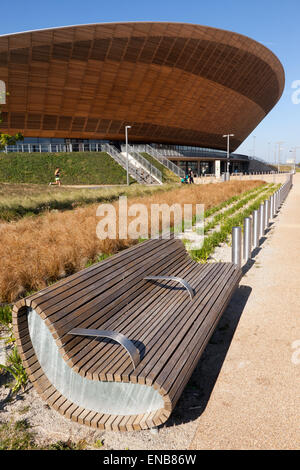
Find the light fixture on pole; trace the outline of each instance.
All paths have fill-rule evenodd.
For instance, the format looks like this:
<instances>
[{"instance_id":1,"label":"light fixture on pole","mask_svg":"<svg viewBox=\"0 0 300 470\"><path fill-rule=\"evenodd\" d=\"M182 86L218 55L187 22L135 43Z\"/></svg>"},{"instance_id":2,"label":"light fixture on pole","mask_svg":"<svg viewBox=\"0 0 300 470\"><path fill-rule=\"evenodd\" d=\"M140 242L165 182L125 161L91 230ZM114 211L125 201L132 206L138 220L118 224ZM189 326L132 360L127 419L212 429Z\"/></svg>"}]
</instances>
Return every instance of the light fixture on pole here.
<instances>
[{"instance_id":1,"label":"light fixture on pole","mask_svg":"<svg viewBox=\"0 0 300 470\"><path fill-rule=\"evenodd\" d=\"M229 180L229 164L230 148L230 137L232 137L235 135L233 134L226 134L228 135L223 135L223 138L227 138L227 177Z\"/></svg>"},{"instance_id":2,"label":"light fixture on pole","mask_svg":"<svg viewBox=\"0 0 300 470\"><path fill-rule=\"evenodd\" d=\"M293 171L295 174L296 168L296 161L297 149L299 149L300 147L294 147L290 150L288 151L293 153Z\"/></svg>"},{"instance_id":3,"label":"light fixture on pole","mask_svg":"<svg viewBox=\"0 0 300 470\"><path fill-rule=\"evenodd\" d=\"M129 186L129 170L128 153L128 129L132 128L130 127L132 126L125 126L125 133L126 151L126 163L127 181L127 186Z\"/></svg>"},{"instance_id":4,"label":"light fixture on pole","mask_svg":"<svg viewBox=\"0 0 300 470\"><path fill-rule=\"evenodd\" d=\"M285 143L282 141L281 141L276 143L278 146L278 174L280 170L280 153L282 149L281 144Z\"/></svg>"},{"instance_id":5,"label":"light fixture on pole","mask_svg":"<svg viewBox=\"0 0 300 470\"><path fill-rule=\"evenodd\" d=\"M286 160L287 165L288 164L292 164L293 166L293 171L295 174L295 157L296 151L294 147L293 149L288 151L291 153L293 153L293 159L289 160L291 159Z\"/></svg>"}]
</instances>

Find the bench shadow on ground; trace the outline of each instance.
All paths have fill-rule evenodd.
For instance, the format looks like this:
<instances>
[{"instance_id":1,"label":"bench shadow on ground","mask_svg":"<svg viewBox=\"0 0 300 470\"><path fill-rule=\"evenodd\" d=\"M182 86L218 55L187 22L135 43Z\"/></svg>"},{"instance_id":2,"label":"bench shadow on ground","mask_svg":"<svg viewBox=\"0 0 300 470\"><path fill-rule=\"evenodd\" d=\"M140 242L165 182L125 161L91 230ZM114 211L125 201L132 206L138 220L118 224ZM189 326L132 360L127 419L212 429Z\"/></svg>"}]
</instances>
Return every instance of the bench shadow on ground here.
<instances>
[{"instance_id":1,"label":"bench shadow on ground","mask_svg":"<svg viewBox=\"0 0 300 470\"><path fill-rule=\"evenodd\" d=\"M242 314L252 290L248 285L240 285L236 290L221 319L217 327L205 349L191 377L165 426L172 426L187 423L195 420L200 417L205 410L224 362L231 343ZM252 251L251 258L242 268L243 276L256 264L255 258L262 249L267 237L264 236L260 238L259 246ZM268 229L265 230L265 236L272 230L273 222L271 222Z\"/></svg>"}]
</instances>

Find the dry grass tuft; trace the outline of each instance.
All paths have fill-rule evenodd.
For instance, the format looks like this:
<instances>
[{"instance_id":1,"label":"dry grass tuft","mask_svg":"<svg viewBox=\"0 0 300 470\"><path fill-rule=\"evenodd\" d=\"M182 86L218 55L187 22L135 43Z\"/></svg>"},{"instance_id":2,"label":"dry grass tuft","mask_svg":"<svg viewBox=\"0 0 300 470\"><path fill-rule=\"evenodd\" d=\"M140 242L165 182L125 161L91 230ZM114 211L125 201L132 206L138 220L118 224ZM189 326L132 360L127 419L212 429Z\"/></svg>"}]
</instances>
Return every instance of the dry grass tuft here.
<instances>
[{"instance_id":1,"label":"dry grass tuft","mask_svg":"<svg viewBox=\"0 0 300 470\"><path fill-rule=\"evenodd\" d=\"M58 279L83 269L89 260L95 260L100 253L113 254L135 243L137 240L98 240L96 233L96 227L100 219L96 214L97 204L93 204L86 207L60 212L50 212L38 217L26 218L16 222L0 224L0 255L1 259L0 276L0 282L1 302L12 302L29 292L41 289ZM241 181L216 184L185 186L170 191L159 193L144 197L133 197L128 200L128 206L135 203L143 203L149 208L151 204L159 203L204 204L206 210L218 204L225 200L261 185L262 181ZM117 212L118 203L114 203Z\"/></svg>"}]
</instances>

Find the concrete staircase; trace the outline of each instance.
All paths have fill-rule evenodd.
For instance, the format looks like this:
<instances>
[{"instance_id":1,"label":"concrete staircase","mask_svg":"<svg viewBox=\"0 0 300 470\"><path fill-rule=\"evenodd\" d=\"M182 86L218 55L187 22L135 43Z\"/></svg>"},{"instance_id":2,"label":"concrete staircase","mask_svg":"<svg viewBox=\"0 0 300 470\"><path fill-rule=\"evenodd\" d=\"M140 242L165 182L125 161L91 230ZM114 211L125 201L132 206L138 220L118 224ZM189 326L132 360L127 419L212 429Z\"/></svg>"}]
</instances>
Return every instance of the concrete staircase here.
<instances>
[{"instance_id":1,"label":"concrete staircase","mask_svg":"<svg viewBox=\"0 0 300 470\"><path fill-rule=\"evenodd\" d=\"M170 170L176 175L180 178L185 177L185 172L175 164L169 160L156 149L147 144L136 144L131 147L138 152L144 152L150 155L151 156L164 166ZM182 155L178 153L178 155L180 155L181 156ZM174 155L174 151L172 154Z\"/></svg>"},{"instance_id":2,"label":"concrete staircase","mask_svg":"<svg viewBox=\"0 0 300 470\"><path fill-rule=\"evenodd\" d=\"M160 170L153 165L145 158L132 146L128 144L128 158L131 164L141 171L145 176L149 184L162 184L162 174ZM121 153L125 159L127 158L126 153L126 146L122 144L121 148L122 152Z\"/></svg>"},{"instance_id":3,"label":"concrete staircase","mask_svg":"<svg viewBox=\"0 0 300 470\"><path fill-rule=\"evenodd\" d=\"M152 166L147 160L128 146L128 168L130 176L134 179L141 184L162 184L162 174L157 168ZM122 147L122 152L119 152L116 147L110 144L104 144L101 146L101 150L107 153L119 164L126 170L127 168L127 163L126 153Z\"/></svg>"}]
</instances>

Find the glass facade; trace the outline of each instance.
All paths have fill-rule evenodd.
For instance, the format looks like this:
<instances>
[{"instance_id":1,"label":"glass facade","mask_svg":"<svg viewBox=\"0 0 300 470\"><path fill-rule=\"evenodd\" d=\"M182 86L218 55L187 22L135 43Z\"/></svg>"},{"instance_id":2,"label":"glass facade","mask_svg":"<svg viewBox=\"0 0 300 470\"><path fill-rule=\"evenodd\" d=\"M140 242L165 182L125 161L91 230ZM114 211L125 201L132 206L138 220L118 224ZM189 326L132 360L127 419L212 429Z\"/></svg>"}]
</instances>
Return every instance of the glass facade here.
<instances>
[{"instance_id":1,"label":"glass facade","mask_svg":"<svg viewBox=\"0 0 300 470\"><path fill-rule=\"evenodd\" d=\"M209 148L190 146L171 145L157 144L150 144L160 152L164 154L168 154L171 155L172 153L177 154L177 153L186 156L204 157L216 159L221 158L227 158L227 152L223 150ZM230 158L237 158L243 160L248 160L248 157L249 156L235 153L230 153Z\"/></svg>"},{"instance_id":2,"label":"glass facade","mask_svg":"<svg viewBox=\"0 0 300 470\"><path fill-rule=\"evenodd\" d=\"M214 173L214 162L189 161L173 161L173 164L174 163L178 166L187 174L189 169L193 171L195 177Z\"/></svg>"},{"instance_id":3,"label":"glass facade","mask_svg":"<svg viewBox=\"0 0 300 470\"><path fill-rule=\"evenodd\" d=\"M56 138L51 138L31 137L24 137L24 139L21 143L28 144L26 143L35 144L64 144L75 143L73 144L84 143L88 144L91 143L98 143L109 142L106 140L107 141L92 139L78 139Z\"/></svg>"},{"instance_id":4,"label":"glass facade","mask_svg":"<svg viewBox=\"0 0 300 470\"><path fill-rule=\"evenodd\" d=\"M21 141L19 141L14 145L7 146L6 151L9 152L52 152L56 153L61 152L73 152L96 151L101 151L101 144L107 143L107 140L87 139L79 139L57 138L28 137L26 137Z\"/></svg>"},{"instance_id":5,"label":"glass facade","mask_svg":"<svg viewBox=\"0 0 300 470\"><path fill-rule=\"evenodd\" d=\"M174 150L182 153L186 153L188 152L189 154L194 153L198 154L200 153L204 153L225 154L226 156L226 152L222 150L208 148L193 146L174 145L156 144L152 144L153 146L159 150L165 150L163 149L170 150Z\"/></svg>"},{"instance_id":6,"label":"glass facade","mask_svg":"<svg viewBox=\"0 0 300 470\"><path fill-rule=\"evenodd\" d=\"M178 160L170 160L175 164L181 168L187 175L189 168L193 171L195 177L205 176L215 174L215 161L190 161L186 160L182 161ZM247 168L245 162L231 162L230 169L230 173L239 172L243 172L247 171ZM221 173L226 172L227 161L220 161L220 169Z\"/></svg>"},{"instance_id":7,"label":"glass facade","mask_svg":"<svg viewBox=\"0 0 300 470\"><path fill-rule=\"evenodd\" d=\"M195 176L203 176L215 174L215 161L220 159L220 171L222 173L227 171L227 152L222 150L192 146L155 144L151 144L157 151L169 159L187 173L189 168L191 168ZM248 156L240 154L230 153L230 164L229 168L231 173L236 172L245 172L248 170L249 160Z\"/></svg>"}]
</instances>

